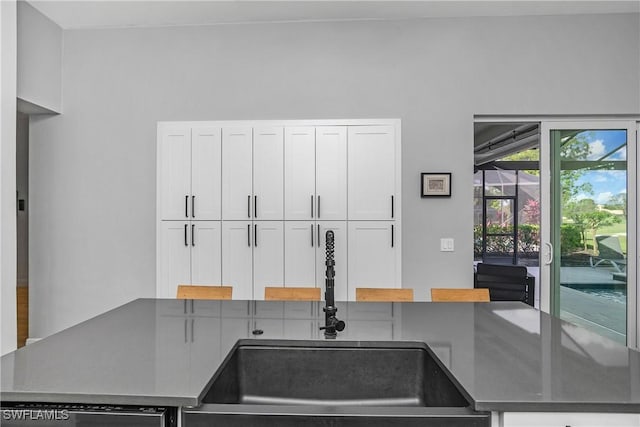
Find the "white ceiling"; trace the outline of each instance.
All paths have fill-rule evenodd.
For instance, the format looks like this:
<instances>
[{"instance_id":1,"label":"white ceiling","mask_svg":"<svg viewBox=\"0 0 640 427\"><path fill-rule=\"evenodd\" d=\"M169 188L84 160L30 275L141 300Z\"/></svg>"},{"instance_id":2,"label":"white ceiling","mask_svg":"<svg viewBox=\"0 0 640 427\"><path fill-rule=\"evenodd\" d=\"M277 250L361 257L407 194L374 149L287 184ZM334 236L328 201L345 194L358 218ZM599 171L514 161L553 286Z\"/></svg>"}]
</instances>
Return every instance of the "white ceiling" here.
<instances>
[{"instance_id":1,"label":"white ceiling","mask_svg":"<svg viewBox=\"0 0 640 427\"><path fill-rule=\"evenodd\" d=\"M435 17L542 15L618 13L635 13L640 11L640 0L619 1L524 1L373 1L247 1L243 0L229 1L191 1L187 0L159 1L143 1L139 0L125 1L108 0L96 1L77 1L34 0L28 2L64 29L173 26L180 25L207 25L237 23L354 20L409 19Z\"/></svg>"}]
</instances>

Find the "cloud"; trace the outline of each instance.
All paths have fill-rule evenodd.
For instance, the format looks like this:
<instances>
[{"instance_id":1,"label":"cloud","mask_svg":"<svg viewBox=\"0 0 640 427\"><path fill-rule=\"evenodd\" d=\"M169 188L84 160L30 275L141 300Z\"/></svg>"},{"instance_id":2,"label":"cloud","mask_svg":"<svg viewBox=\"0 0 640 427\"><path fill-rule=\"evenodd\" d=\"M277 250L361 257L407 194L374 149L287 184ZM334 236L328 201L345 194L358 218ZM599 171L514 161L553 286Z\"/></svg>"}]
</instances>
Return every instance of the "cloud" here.
<instances>
[{"instance_id":1,"label":"cloud","mask_svg":"<svg viewBox=\"0 0 640 427\"><path fill-rule=\"evenodd\" d=\"M608 203L613 194L612 192L606 191L608 192L603 192L596 195L595 200L596 204L604 204Z\"/></svg>"},{"instance_id":2,"label":"cloud","mask_svg":"<svg viewBox=\"0 0 640 427\"><path fill-rule=\"evenodd\" d=\"M626 147L623 147L618 150L609 156L608 155L607 160L626 160L627 158L627 152Z\"/></svg>"},{"instance_id":3,"label":"cloud","mask_svg":"<svg viewBox=\"0 0 640 427\"><path fill-rule=\"evenodd\" d=\"M603 140L599 139L589 143L589 152L588 159L591 160L595 160L601 158L606 152L606 148L604 144Z\"/></svg>"}]
</instances>

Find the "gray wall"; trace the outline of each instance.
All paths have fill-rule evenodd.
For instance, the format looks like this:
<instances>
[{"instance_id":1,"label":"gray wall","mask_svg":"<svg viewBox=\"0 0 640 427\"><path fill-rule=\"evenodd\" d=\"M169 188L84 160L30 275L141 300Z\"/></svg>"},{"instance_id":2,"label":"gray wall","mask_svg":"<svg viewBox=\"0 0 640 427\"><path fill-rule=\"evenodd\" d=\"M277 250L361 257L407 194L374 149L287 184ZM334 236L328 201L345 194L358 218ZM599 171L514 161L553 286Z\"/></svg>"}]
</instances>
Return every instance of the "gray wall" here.
<instances>
[{"instance_id":1,"label":"gray wall","mask_svg":"<svg viewBox=\"0 0 640 427\"><path fill-rule=\"evenodd\" d=\"M15 349L17 345L16 308L16 225L15 202L16 178L16 71L17 53L16 2L0 2L0 70L0 172L0 240L0 354L4 354Z\"/></svg>"},{"instance_id":2,"label":"gray wall","mask_svg":"<svg viewBox=\"0 0 640 427\"><path fill-rule=\"evenodd\" d=\"M54 112L60 112L62 107L62 32L61 28L38 11L25 1L17 1L18 32L18 70L17 93L18 98L25 100Z\"/></svg>"},{"instance_id":3,"label":"gray wall","mask_svg":"<svg viewBox=\"0 0 640 427\"><path fill-rule=\"evenodd\" d=\"M29 190L29 161L28 157L29 151L29 137L28 133L29 125L29 115L18 113L17 117L16 136L16 189L18 199L25 199L25 209L21 211L17 210L17 229L16 227L17 239L16 251L17 257L17 286L28 286L28 259L29 255L28 240L28 203L27 205Z\"/></svg>"},{"instance_id":4,"label":"gray wall","mask_svg":"<svg viewBox=\"0 0 640 427\"><path fill-rule=\"evenodd\" d=\"M155 291L155 218L156 122L163 120L308 119L339 118L402 118L403 139L403 286L415 288L416 299L427 300L430 286L470 286L472 279L472 151L474 114L562 114L635 113L639 111L639 15L443 19L369 22L264 24L140 29L65 31L63 64L64 114L54 118L38 118L31 121L31 248L32 336L43 336L137 297L152 297ZM453 171L453 196L449 199L428 200L419 198L419 175L425 171ZM440 237L455 237L455 253L439 252Z\"/></svg>"}]
</instances>

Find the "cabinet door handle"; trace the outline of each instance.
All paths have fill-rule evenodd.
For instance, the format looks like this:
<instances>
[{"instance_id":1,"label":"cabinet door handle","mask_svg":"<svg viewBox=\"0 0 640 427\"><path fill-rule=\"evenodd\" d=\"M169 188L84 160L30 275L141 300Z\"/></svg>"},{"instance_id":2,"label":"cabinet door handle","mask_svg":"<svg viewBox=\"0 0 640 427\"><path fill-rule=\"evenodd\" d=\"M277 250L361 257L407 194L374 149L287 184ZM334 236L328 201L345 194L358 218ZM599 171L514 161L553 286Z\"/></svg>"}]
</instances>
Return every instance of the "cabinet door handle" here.
<instances>
[{"instance_id":1,"label":"cabinet door handle","mask_svg":"<svg viewBox=\"0 0 640 427\"><path fill-rule=\"evenodd\" d=\"M311 235L311 246L313 247L315 246L314 241L314 235L313 224L310 225Z\"/></svg>"},{"instance_id":2,"label":"cabinet door handle","mask_svg":"<svg viewBox=\"0 0 640 427\"><path fill-rule=\"evenodd\" d=\"M315 196L311 195L311 218L314 218L314 197Z\"/></svg>"},{"instance_id":3,"label":"cabinet door handle","mask_svg":"<svg viewBox=\"0 0 640 427\"><path fill-rule=\"evenodd\" d=\"M250 231L250 224L248 224L247 227L247 242L249 247L251 246Z\"/></svg>"},{"instance_id":4,"label":"cabinet door handle","mask_svg":"<svg viewBox=\"0 0 640 427\"><path fill-rule=\"evenodd\" d=\"M188 225L186 223L184 226L184 245L187 246L188 246L187 237L187 229Z\"/></svg>"},{"instance_id":5,"label":"cabinet door handle","mask_svg":"<svg viewBox=\"0 0 640 427\"><path fill-rule=\"evenodd\" d=\"M394 197L392 194L391 199L391 218L394 218Z\"/></svg>"},{"instance_id":6,"label":"cabinet door handle","mask_svg":"<svg viewBox=\"0 0 640 427\"><path fill-rule=\"evenodd\" d=\"M193 317L191 320L191 342L194 342L194 332L195 320Z\"/></svg>"},{"instance_id":7,"label":"cabinet door handle","mask_svg":"<svg viewBox=\"0 0 640 427\"><path fill-rule=\"evenodd\" d=\"M185 197L185 217L188 218L188 201L189 197L187 194Z\"/></svg>"},{"instance_id":8,"label":"cabinet door handle","mask_svg":"<svg viewBox=\"0 0 640 427\"><path fill-rule=\"evenodd\" d=\"M254 218L257 218L257 195L254 195Z\"/></svg>"},{"instance_id":9,"label":"cabinet door handle","mask_svg":"<svg viewBox=\"0 0 640 427\"><path fill-rule=\"evenodd\" d=\"M184 342L187 343L188 341L188 330L188 319L185 318L184 321Z\"/></svg>"},{"instance_id":10,"label":"cabinet door handle","mask_svg":"<svg viewBox=\"0 0 640 427\"><path fill-rule=\"evenodd\" d=\"M258 246L257 241L258 241L257 236L257 224L254 224L254 246L256 247Z\"/></svg>"},{"instance_id":11,"label":"cabinet door handle","mask_svg":"<svg viewBox=\"0 0 640 427\"><path fill-rule=\"evenodd\" d=\"M248 194L247 208L247 212L248 218L251 218L250 209L251 200L251 196L249 195Z\"/></svg>"},{"instance_id":12,"label":"cabinet door handle","mask_svg":"<svg viewBox=\"0 0 640 427\"><path fill-rule=\"evenodd\" d=\"M392 223L391 228L391 247L394 247L394 226Z\"/></svg>"},{"instance_id":13,"label":"cabinet door handle","mask_svg":"<svg viewBox=\"0 0 640 427\"><path fill-rule=\"evenodd\" d=\"M317 244L319 248L320 246L320 224L317 224Z\"/></svg>"},{"instance_id":14,"label":"cabinet door handle","mask_svg":"<svg viewBox=\"0 0 640 427\"><path fill-rule=\"evenodd\" d=\"M320 196L318 194L317 199L317 218L320 218L321 216L321 210L320 206L321 206Z\"/></svg>"},{"instance_id":15,"label":"cabinet door handle","mask_svg":"<svg viewBox=\"0 0 640 427\"><path fill-rule=\"evenodd\" d=\"M195 224L192 224L191 235L191 240L192 246L195 246L195 240L194 236L195 232Z\"/></svg>"},{"instance_id":16,"label":"cabinet door handle","mask_svg":"<svg viewBox=\"0 0 640 427\"><path fill-rule=\"evenodd\" d=\"M192 201L191 206L192 214L192 218L195 218L195 195L192 195Z\"/></svg>"}]
</instances>

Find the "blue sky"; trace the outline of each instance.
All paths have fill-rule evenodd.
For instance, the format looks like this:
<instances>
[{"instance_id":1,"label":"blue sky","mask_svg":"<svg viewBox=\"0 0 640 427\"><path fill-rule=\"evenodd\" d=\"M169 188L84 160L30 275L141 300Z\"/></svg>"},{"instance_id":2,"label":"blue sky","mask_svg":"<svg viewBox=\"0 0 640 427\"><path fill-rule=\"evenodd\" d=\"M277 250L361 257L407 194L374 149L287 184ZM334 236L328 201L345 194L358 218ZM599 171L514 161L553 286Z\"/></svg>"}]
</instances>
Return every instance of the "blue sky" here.
<instances>
[{"instance_id":1,"label":"blue sky","mask_svg":"<svg viewBox=\"0 0 640 427\"><path fill-rule=\"evenodd\" d=\"M585 173L577 183L590 182L593 188L593 194L581 194L577 196L580 199L587 198L591 198L598 204L606 204L612 196L622 193L626 193L626 171L622 170L617 170L613 171L590 171ZM625 143L627 139L626 130L594 130L592 131L585 131L581 135L588 141L590 149L589 160L597 160L603 158L606 154L611 152ZM626 145L621 149L606 157L606 160L625 160L627 154Z\"/></svg>"}]
</instances>

